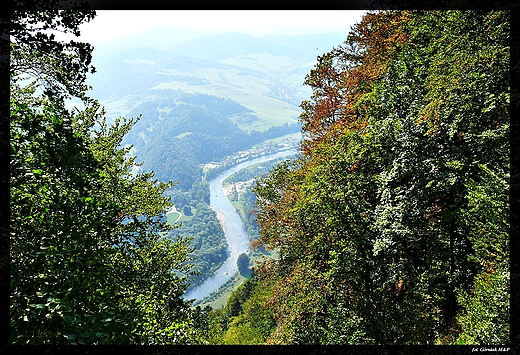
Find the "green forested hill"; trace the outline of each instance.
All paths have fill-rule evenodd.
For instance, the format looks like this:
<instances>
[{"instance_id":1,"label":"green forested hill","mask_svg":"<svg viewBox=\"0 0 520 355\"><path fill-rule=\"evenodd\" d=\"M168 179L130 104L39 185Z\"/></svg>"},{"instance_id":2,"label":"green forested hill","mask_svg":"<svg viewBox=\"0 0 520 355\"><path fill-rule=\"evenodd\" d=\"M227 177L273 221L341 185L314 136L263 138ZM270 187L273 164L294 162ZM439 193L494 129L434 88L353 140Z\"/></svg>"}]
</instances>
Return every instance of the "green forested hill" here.
<instances>
[{"instance_id":1,"label":"green forested hill","mask_svg":"<svg viewBox=\"0 0 520 355\"><path fill-rule=\"evenodd\" d=\"M133 150L140 160L144 161L143 168L155 171L157 177L163 181L171 180L177 182L182 189L188 189L203 176L202 165L211 161L220 160L241 150L245 150L260 142L298 131L300 126L296 123L274 126L263 132L256 131L248 132L241 129L231 118L236 117L256 119L252 111L234 101L215 96L200 94L186 94L179 90L161 90L157 92L154 100L140 104L129 113L132 116L142 115L142 118L125 137L123 144L133 144Z\"/></svg>"},{"instance_id":2,"label":"green forested hill","mask_svg":"<svg viewBox=\"0 0 520 355\"><path fill-rule=\"evenodd\" d=\"M381 11L367 14L350 34L346 42L321 57L305 81L314 92L302 105L304 111L300 117L305 138L300 159L277 166L257 187L261 240L266 248L277 250L281 258L257 268L255 277L231 298L226 308L212 313L213 326L223 325L212 340L217 343L326 344L508 344L510 340L509 241L509 36L509 13L505 11Z\"/></svg>"}]
</instances>

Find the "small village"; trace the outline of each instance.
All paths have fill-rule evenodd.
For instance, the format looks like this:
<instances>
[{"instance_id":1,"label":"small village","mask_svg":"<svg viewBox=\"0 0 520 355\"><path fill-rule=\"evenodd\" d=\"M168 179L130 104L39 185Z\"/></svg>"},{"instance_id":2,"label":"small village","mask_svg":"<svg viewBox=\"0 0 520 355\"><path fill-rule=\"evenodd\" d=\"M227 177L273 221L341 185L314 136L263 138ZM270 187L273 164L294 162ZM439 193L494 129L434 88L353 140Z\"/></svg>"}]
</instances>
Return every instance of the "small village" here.
<instances>
[{"instance_id":1,"label":"small village","mask_svg":"<svg viewBox=\"0 0 520 355\"><path fill-rule=\"evenodd\" d=\"M246 161L270 154L298 147L301 139L291 135L286 138L283 143L273 143L269 141L245 151L240 151L234 155L227 157L221 161L217 162L211 162L204 165L204 170L223 169L233 166Z\"/></svg>"}]
</instances>

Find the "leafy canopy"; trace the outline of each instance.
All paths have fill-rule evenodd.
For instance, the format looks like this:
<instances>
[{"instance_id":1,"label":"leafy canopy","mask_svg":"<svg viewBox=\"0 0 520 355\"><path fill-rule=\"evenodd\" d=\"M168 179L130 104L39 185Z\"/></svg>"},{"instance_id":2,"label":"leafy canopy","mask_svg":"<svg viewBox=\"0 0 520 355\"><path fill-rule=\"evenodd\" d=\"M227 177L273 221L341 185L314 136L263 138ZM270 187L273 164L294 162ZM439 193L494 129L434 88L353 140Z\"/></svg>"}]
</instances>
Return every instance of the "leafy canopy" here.
<instances>
[{"instance_id":1,"label":"leafy canopy","mask_svg":"<svg viewBox=\"0 0 520 355\"><path fill-rule=\"evenodd\" d=\"M163 237L171 228L166 222L165 211L171 204L163 194L173 184L156 181L151 173L131 174L136 159L129 156L129 147L121 148L122 139L137 120L120 118L110 125L98 103L86 95L85 75L94 71L90 63L92 46L77 42L63 43L54 40L53 29L79 35L78 26L96 15L92 9L30 12L16 11L11 15L10 126L10 209L10 255L11 263L10 308L11 344L167 344L196 342L198 338L189 304L180 298L186 288L191 248L188 240L181 238L175 240ZM84 109L67 109L64 99L79 98L84 102Z\"/></svg>"},{"instance_id":2,"label":"leafy canopy","mask_svg":"<svg viewBox=\"0 0 520 355\"><path fill-rule=\"evenodd\" d=\"M304 139L301 156L293 162L281 164L256 186L261 240L266 247L279 251L280 259L268 268L265 277L273 283L271 297L266 302L271 305L277 326L267 339L267 343L412 344L506 344L509 340L509 77L509 13L505 11L378 11L368 13L352 30L345 43L320 57L305 81L314 90L311 98L301 104Z\"/></svg>"}]
</instances>

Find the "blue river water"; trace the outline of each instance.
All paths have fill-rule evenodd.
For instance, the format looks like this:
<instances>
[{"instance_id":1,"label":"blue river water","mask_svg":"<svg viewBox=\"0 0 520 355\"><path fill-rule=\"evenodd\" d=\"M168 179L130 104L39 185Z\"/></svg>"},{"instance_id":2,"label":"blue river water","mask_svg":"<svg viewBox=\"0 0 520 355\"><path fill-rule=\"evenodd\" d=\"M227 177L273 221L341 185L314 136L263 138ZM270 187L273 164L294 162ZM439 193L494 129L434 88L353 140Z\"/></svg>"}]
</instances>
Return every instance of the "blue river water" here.
<instances>
[{"instance_id":1,"label":"blue river water","mask_svg":"<svg viewBox=\"0 0 520 355\"><path fill-rule=\"evenodd\" d=\"M243 162L225 171L209 182L210 190L210 205L217 214L222 224L228 246L228 257L219 269L210 277L201 284L182 296L186 299L195 299L200 300L217 290L238 271L237 262L238 256L243 253L248 253L249 249L249 239L243 223L239 215L223 191L222 184L225 179L236 172L251 165L271 160L282 157L296 155L296 149L289 149Z\"/></svg>"}]
</instances>

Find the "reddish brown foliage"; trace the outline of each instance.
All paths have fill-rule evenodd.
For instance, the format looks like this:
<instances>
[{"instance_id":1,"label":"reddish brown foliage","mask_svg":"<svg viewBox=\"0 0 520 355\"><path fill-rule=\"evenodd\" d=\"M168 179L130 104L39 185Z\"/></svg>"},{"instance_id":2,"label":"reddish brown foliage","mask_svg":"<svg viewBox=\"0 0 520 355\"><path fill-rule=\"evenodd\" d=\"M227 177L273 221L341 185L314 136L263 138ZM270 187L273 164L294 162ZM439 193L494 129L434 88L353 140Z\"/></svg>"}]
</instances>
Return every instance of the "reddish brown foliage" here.
<instances>
[{"instance_id":1,"label":"reddish brown foliage","mask_svg":"<svg viewBox=\"0 0 520 355\"><path fill-rule=\"evenodd\" d=\"M392 12L368 13L360 23L355 26L343 45L318 58L318 63L307 79L306 84L312 87L314 91L312 100L303 102L301 106L304 111L299 118L303 123L303 130L308 138L302 146L303 153L309 155L311 150L323 140L327 141L348 130L361 130L366 127L366 118L361 114L366 110L360 99L372 90L373 83L383 75L386 65L399 46L407 41L409 37L403 25L408 19L408 12L404 11Z\"/></svg>"}]
</instances>

